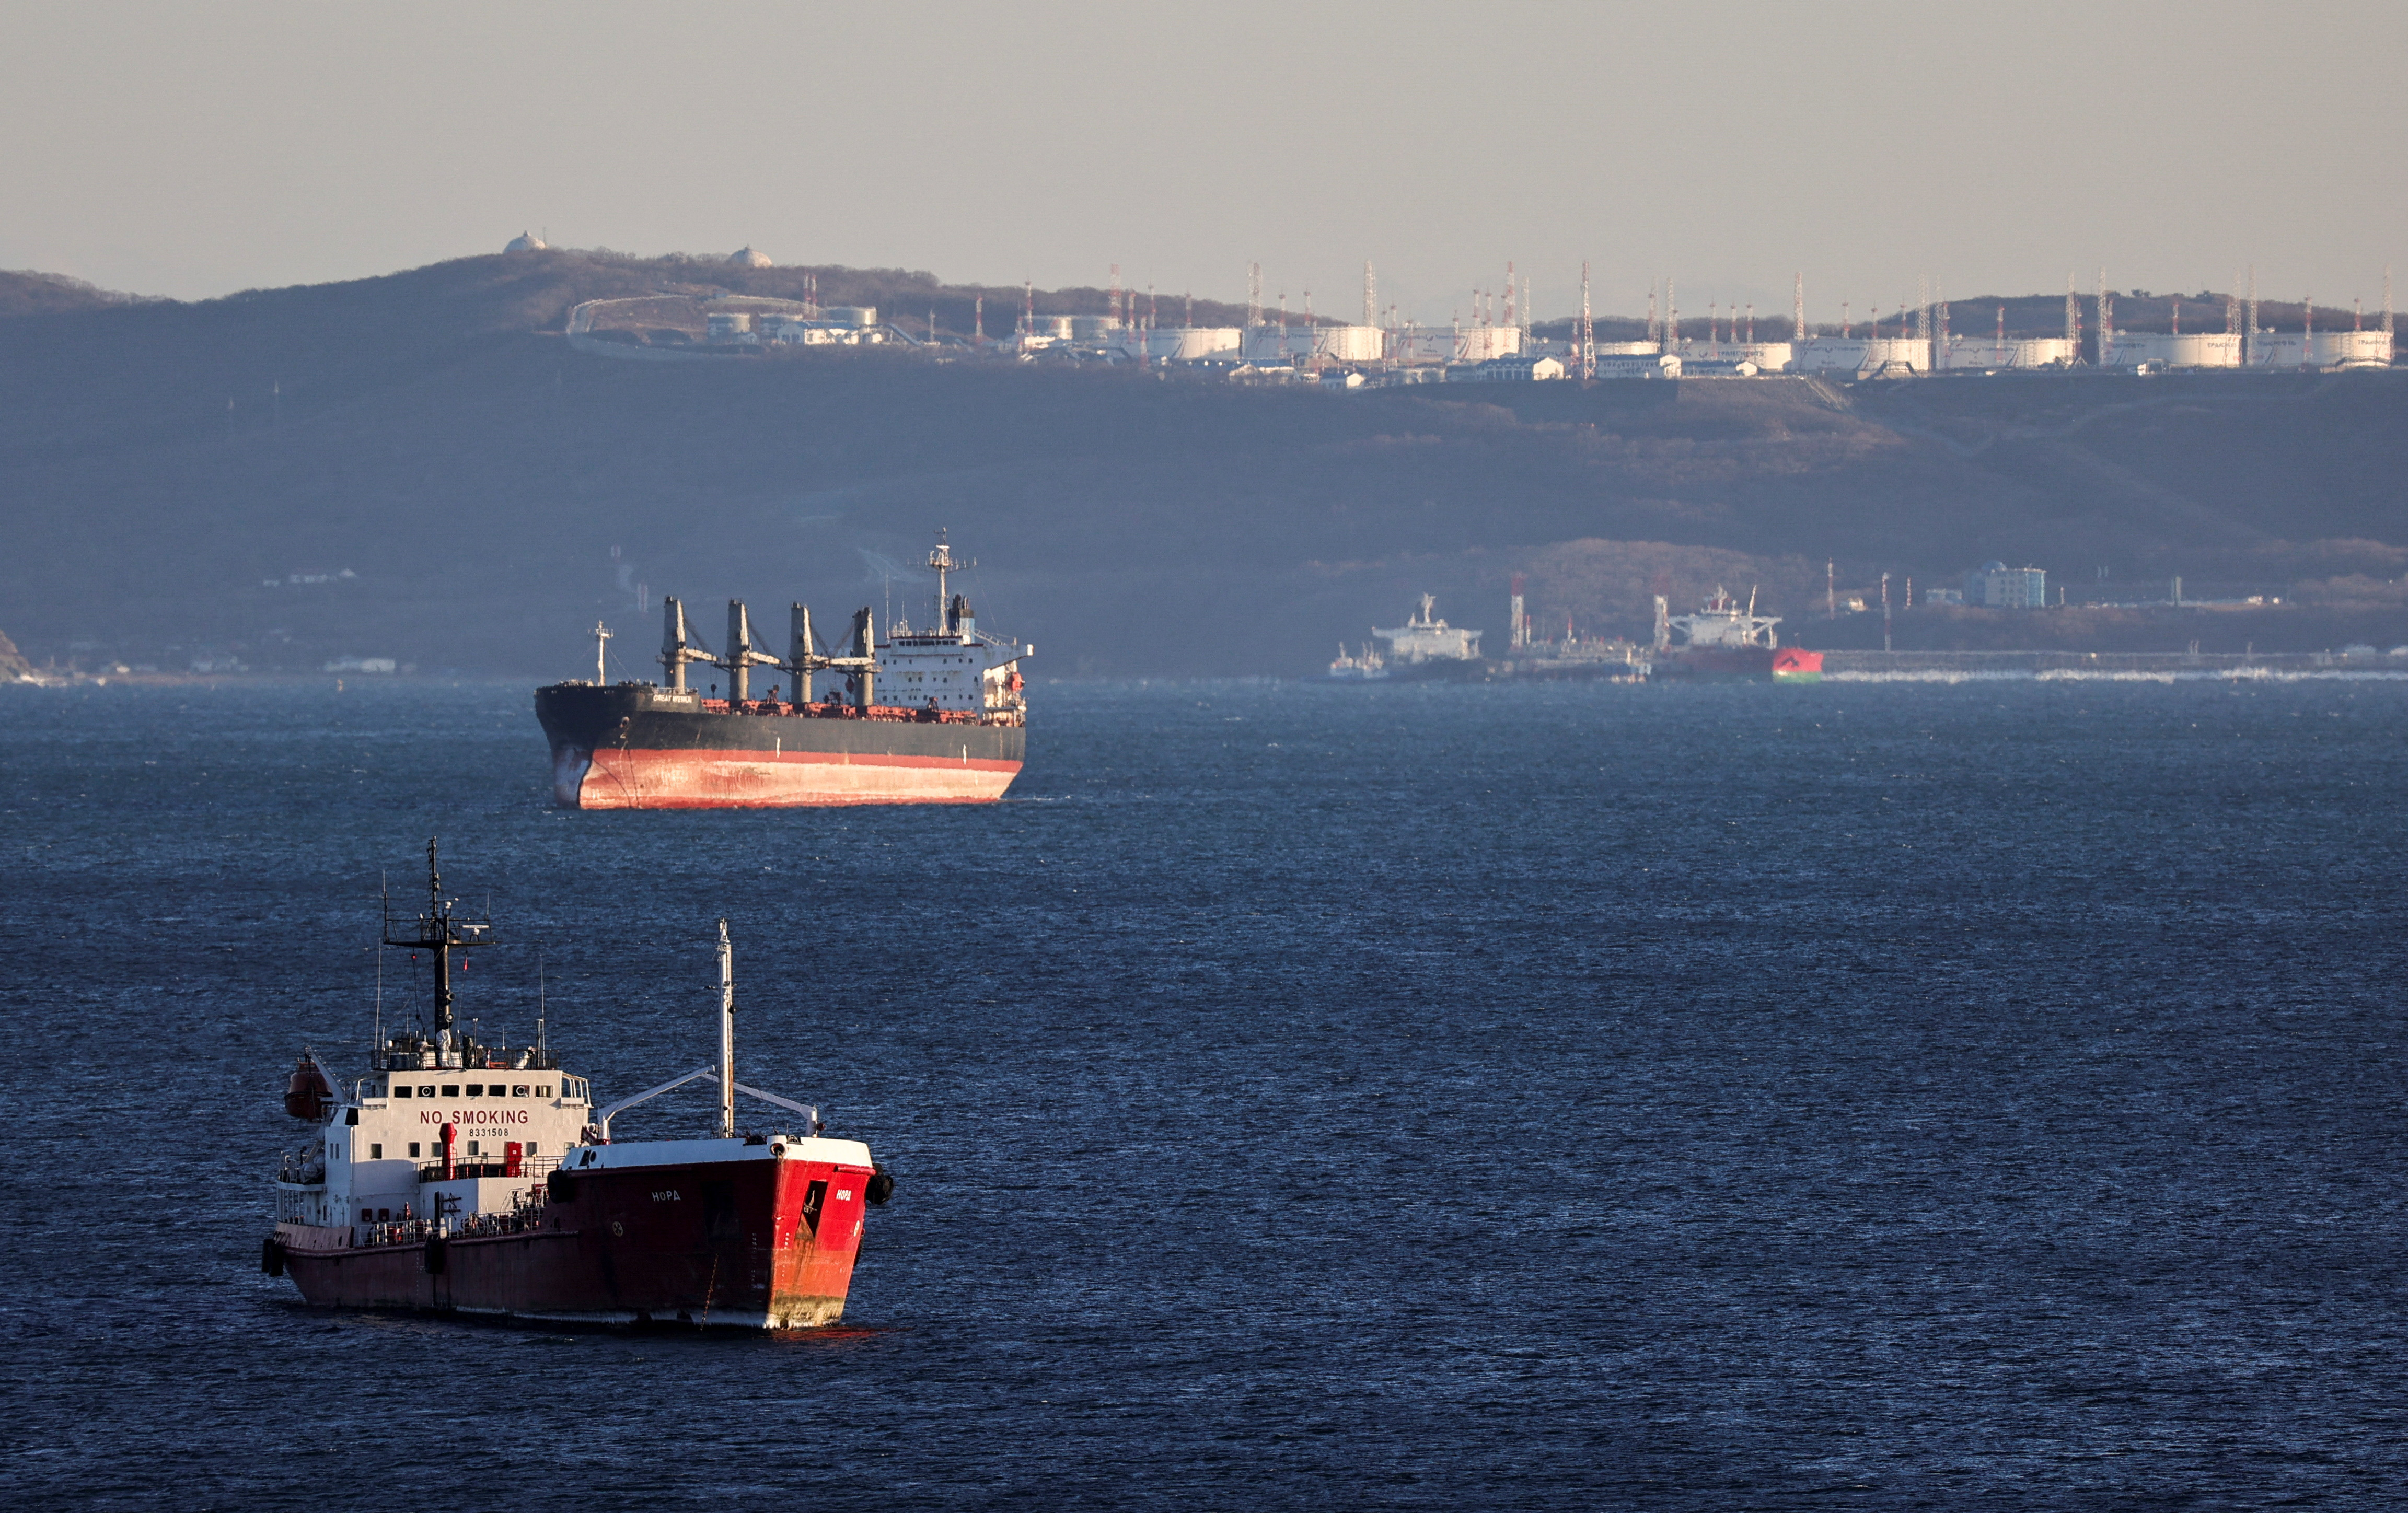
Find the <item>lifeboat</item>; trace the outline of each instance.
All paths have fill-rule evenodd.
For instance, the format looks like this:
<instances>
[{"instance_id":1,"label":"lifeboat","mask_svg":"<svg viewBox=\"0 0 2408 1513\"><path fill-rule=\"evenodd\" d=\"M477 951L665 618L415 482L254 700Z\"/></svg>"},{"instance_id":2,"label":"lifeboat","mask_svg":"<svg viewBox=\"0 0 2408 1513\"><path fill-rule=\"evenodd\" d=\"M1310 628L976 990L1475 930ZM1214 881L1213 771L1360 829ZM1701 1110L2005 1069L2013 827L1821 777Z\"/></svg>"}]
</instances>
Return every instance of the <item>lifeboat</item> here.
<instances>
[{"instance_id":1,"label":"lifeboat","mask_svg":"<svg viewBox=\"0 0 2408 1513\"><path fill-rule=\"evenodd\" d=\"M284 1096L285 1110L291 1118L316 1122L324 1122L333 1102L333 1093L313 1058L305 1052L299 1057L288 1082Z\"/></svg>"}]
</instances>

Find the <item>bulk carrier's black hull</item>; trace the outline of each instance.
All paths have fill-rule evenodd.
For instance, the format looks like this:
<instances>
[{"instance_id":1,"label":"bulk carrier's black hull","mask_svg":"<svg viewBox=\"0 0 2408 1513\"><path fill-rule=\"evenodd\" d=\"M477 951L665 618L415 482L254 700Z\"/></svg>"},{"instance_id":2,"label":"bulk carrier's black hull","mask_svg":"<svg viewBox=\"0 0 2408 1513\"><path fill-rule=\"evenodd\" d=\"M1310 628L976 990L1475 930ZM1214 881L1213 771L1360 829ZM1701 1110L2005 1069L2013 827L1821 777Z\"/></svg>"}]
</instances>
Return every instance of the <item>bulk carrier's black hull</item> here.
<instances>
[{"instance_id":1,"label":"bulk carrier's black hull","mask_svg":"<svg viewBox=\"0 0 2408 1513\"><path fill-rule=\"evenodd\" d=\"M536 710L552 747L556 802L578 808L653 808L993 802L1007 790L1025 760L1025 726L932 711L754 701L738 705L646 684L594 685L570 682L537 690Z\"/></svg>"}]
</instances>

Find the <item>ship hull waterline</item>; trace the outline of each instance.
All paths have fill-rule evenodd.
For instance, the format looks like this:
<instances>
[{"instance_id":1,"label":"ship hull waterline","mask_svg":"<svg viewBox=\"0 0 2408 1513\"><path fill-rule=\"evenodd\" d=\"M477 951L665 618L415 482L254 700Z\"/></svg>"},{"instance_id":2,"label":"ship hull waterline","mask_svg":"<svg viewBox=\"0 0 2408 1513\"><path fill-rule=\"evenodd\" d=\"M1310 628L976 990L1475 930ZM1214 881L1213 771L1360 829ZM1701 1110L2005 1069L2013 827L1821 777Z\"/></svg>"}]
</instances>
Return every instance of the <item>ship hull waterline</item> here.
<instances>
[{"instance_id":1,"label":"ship hull waterline","mask_svg":"<svg viewBox=\"0 0 2408 1513\"><path fill-rule=\"evenodd\" d=\"M1018 762L944 757L854 753L660 750L561 746L553 749L553 801L562 807L585 809L627 809L804 806L926 803L976 804L998 802L1021 769Z\"/></svg>"},{"instance_id":2,"label":"ship hull waterline","mask_svg":"<svg viewBox=\"0 0 2408 1513\"><path fill-rule=\"evenodd\" d=\"M1021 724L924 718L897 708L862 716L788 705L728 706L644 685L560 685L537 691L537 713L550 743L555 804L582 810L994 803L1005 794L1023 765L1025 731Z\"/></svg>"},{"instance_id":3,"label":"ship hull waterline","mask_svg":"<svg viewBox=\"0 0 2408 1513\"><path fill-rule=\"evenodd\" d=\"M1822 653L1787 649L1720 647L1697 648L1679 647L1656 652L1652 676L1656 680L1729 681L1768 682L1782 684L1817 683L1823 679Z\"/></svg>"},{"instance_id":4,"label":"ship hull waterline","mask_svg":"<svg viewBox=\"0 0 2408 1513\"><path fill-rule=\"evenodd\" d=\"M840 1320L860 1247L869 1168L791 1162L615 1170L578 1176L572 1201L548 1204L542 1226L516 1232L353 1246L351 1231L284 1223L274 1235L278 1258L308 1305L335 1309L452 1314L598 1325L670 1325L758 1331L822 1327Z\"/></svg>"}]
</instances>

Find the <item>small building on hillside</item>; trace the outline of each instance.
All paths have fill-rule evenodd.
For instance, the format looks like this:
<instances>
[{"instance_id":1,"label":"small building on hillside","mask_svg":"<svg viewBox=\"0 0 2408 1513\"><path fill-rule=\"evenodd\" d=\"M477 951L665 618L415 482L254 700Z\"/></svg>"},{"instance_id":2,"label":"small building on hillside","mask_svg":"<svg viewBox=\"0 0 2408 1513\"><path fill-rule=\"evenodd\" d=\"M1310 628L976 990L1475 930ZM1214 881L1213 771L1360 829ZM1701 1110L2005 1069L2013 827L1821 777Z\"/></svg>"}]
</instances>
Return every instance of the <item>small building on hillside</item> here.
<instances>
[{"instance_id":1,"label":"small building on hillside","mask_svg":"<svg viewBox=\"0 0 2408 1513\"><path fill-rule=\"evenodd\" d=\"M2035 567L2010 568L2003 562L1992 561L1966 575L1963 601L1970 606L2014 609L2036 609L2046 607L2045 571Z\"/></svg>"},{"instance_id":2,"label":"small building on hillside","mask_svg":"<svg viewBox=\"0 0 2408 1513\"><path fill-rule=\"evenodd\" d=\"M1490 359L1471 365L1470 370L1461 376L1467 381L1541 381L1561 379L1566 376L1565 364L1558 358L1517 353Z\"/></svg>"},{"instance_id":3,"label":"small building on hillside","mask_svg":"<svg viewBox=\"0 0 2408 1513\"><path fill-rule=\"evenodd\" d=\"M1680 355L1660 353L1651 346L1640 352L1608 354L1601 350L1596 361L1596 375L1598 379L1618 378L1678 378L1684 376L1684 363Z\"/></svg>"}]
</instances>

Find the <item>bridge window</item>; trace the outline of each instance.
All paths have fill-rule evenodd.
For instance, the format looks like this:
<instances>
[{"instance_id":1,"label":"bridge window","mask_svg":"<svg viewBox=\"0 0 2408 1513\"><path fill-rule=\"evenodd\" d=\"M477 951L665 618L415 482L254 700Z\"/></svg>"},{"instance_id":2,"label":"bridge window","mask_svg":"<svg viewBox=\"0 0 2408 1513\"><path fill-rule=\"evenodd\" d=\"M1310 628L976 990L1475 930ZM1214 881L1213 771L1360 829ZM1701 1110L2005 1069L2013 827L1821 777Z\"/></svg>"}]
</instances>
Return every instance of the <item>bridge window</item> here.
<instances>
[{"instance_id":1,"label":"bridge window","mask_svg":"<svg viewBox=\"0 0 2408 1513\"><path fill-rule=\"evenodd\" d=\"M421 1144L417 1142L409 1142L408 1146L408 1153L410 1158L418 1158L421 1154Z\"/></svg>"},{"instance_id":2,"label":"bridge window","mask_svg":"<svg viewBox=\"0 0 2408 1513\"><path fill-rule=\"evenodd\" d=\"M370 1143L370 1160L382 1160L382 1148L380 1143Z\"/></svg>"},{"instance_id":3,"label":"bridge window","mask_svg":"<svg viewBox=\"0 0 2408 1513\"><path fill-rule=\"evenodd\" d=\"M535 1085L534 1095L538 1098L548 1098L552 1096L550 1085Z\"/></svg>"},{"instance_id":4,"label":"bridge window","mask_svg":"<svg viewBox=\"0 0 2408 1513\"><path fill-rule=\"evenodd\" d=\"M437 1094L436 1088L432 1085L420 1085L417 1091L417 1095L422 1098L434 1098Z\"/></svg>"},{"instance_id":5,"label":"bridge window","mask_svg":"<svg viewBox=\"0 0 2408 1513\"><path fill-rule=\"evenodd\" d=\"M401 1098L409 1098L412 1094L412 1088L407 1084L397 1084L393 1087L393 1095Z\"/></svg>"},{"instance_id":6,"label":"bridge window","mask_svg":"<svg viewBox=\"0 0 2408 1513\"><path fill-rule=\"evenodd\" d=\"M513 1097L526 1097L529 1093L529 1089L527 1085L513 1085L511 1092Z\"/></svg>"},{"instance_id":7,"label":"bridge window","mask_svg":"<svg viewBox=\"0 0 2408 1513\"><path fill-rule=\"evenodd\" d=\"M472 1098L480 1096L483 1093L483 1084L467 1084L466 1091L466 1096Z\"/></svg>"},{"instance_id":8,"label":"bridge window","mask_svg":"<svg viewBox=\"0 0 2408 1513\"><path fill-rule=\"evenodd\" d=\"M441 1096L448 1098L453 1098L459 1096L459 1090L458 1085L443 1085L441 1089Z\"/></svg>"}]
</instances>

